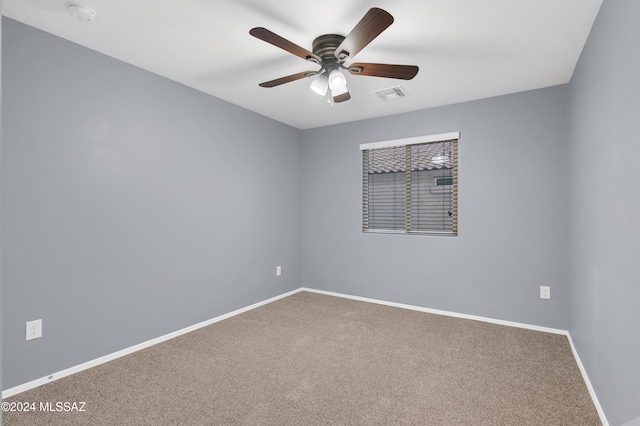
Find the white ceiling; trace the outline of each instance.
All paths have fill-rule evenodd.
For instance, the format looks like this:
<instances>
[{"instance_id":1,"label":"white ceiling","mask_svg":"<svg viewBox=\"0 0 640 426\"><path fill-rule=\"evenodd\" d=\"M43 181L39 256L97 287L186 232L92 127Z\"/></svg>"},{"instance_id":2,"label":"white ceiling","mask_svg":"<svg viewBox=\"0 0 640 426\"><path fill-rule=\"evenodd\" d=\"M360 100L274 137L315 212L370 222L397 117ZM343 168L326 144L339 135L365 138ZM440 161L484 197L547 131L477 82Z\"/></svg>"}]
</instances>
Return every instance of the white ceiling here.
<instances>
[{"instance_id":1,"label":"white ceiling","mask_svg":"<svg viewBox=\"0 0 640 426\"><path fill-rule=\"evenodd\" d=\"M567 83L570 79L602 0L326 0L314 2L297 0L77 0L96 10L96 19L89 23L76 20L66 12L70 1L56 0L2 0L2 13L9 17L300 129L304 129L393 114ZM329 33L347 35L371 6L383 8L393 15L395 22L352 60L360 62L418 65L421 71L410 81L347 75L352 100L332 106L309 89L310 78L271 88L260 88L257 83L319 67L249 35L250 28L262 26L309 50L315 37ZM373 91L400 85L409 93L408 97L385 102L378 99Z\"/></svg>"}]
</instances>

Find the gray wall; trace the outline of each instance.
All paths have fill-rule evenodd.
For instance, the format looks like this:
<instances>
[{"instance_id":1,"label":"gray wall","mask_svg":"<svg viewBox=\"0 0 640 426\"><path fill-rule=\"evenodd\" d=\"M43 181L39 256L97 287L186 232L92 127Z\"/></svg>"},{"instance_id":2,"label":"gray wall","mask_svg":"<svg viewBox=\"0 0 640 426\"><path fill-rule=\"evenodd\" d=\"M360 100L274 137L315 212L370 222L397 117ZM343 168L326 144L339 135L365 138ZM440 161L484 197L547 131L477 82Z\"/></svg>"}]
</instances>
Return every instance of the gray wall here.
<instances>
[{"instance_id":1,"label":"gray wall","mask_svg":"<svg viewBox=\"0 0 640 426\"><path fill-rule=\"evenodd\" d=\"M569 87L568 147L569 231L569 330L609 421L616 426L640 417L640 193L640 92L640 3L636 0L605 0L592 30Z\"/></svg>"},{"instance_id":2,"label":"gray wall","mask_svg":"<svg viewBox=\"0 0 640 426\"><path fill-rule=\"evenodd\" d=\"M6 18L3 22L4 220L4 385L6 389L300 287L300 161L300 131ZM43 338L25 342L25 321L43 318ZM275 278L275 265L283 266L283 276Z\"/></svg>"},{"instance_id":3,"label":"gray wall","mask_svg":"<svg viewBox=\"0 0 640 426\"><path fill-rule=\"evenodd\" d=\"M463 313L566 329L566 236L565 232L566 86L550 88L382 118L308 130L303 133L303 196L302 207L303 251L303 285L308 287ZM414 236L362 233L362 180L360 143L441 133L460 130L459 153L459 237ZM539 285L551 285L552 300L540 300Z\"/></svg>"}]
</instances>

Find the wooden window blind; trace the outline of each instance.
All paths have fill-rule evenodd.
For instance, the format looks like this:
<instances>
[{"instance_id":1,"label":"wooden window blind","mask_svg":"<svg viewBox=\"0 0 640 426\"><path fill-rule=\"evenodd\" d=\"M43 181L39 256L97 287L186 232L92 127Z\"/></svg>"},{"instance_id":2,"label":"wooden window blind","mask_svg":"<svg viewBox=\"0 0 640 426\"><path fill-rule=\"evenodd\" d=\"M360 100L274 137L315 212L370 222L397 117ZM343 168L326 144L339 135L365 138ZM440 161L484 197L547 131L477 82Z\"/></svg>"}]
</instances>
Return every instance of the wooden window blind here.
<instances>
[{"instance_id":1,"label":"wooden window blind","mask_svg":"<svg viewBox=\"0 0 640 426\"><path fill-rule=\"evenodd\" d=\"M385 232L418 234L458 235L458 175L457 171L458 155L457 147L458 132L424 138L428 142L421 142L421 138L406 140L360 145L363 152L363 232ZM439 136L449 139L432 141Z\"/></svg>"}]
</instances>

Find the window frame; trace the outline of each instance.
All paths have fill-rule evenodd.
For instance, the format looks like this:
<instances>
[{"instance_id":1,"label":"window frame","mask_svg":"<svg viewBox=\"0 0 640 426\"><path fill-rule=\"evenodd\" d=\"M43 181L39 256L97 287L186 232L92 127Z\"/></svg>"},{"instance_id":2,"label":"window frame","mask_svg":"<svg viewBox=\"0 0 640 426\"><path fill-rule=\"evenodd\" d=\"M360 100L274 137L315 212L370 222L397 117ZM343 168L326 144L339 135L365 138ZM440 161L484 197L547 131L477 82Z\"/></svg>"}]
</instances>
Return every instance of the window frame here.
<instances>
[{"instance_id":1,"label":"window frame","mask_svg":"<svg viewBox=\"0 0 640 426\"><path fill-rule=\"evenodd\" d=\"M360 144L359 148L363 152L362 159L363 163L362 190L362 233L376 233L402 235L449 236L458 237L458 144L460 136L460 132L449 132L440 134L420 136L409 138L375 142ZM368 151L383 148L404 147L409 152L409 146L414 145L442 142L453 141L451 162L452 178L453 182L452 187L452 206L453 212L452 225L452 229L447 231L427 230L412 230L410 224L410 219L406 219L408 224L402 229L369 229L369 179L368 164L364 164L368 156ZM407 183L405 187L405 191L410 191L411 184L407 178ZM406 217L411 217L411 209ZM413 172L410 168L409 175Z\"/></svg>"}]
</instances>

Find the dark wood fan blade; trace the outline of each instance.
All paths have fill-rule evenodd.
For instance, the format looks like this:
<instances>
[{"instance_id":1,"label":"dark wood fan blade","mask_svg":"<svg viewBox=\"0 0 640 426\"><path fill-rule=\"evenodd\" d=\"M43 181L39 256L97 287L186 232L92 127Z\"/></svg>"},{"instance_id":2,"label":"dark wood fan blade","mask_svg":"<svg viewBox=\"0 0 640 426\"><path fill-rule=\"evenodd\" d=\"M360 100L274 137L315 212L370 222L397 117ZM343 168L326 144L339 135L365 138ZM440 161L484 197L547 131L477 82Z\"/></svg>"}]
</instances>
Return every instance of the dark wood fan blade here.
<instances>
[{"instance_id":1,"label":"dark wood fan blade","mask_svg":"<svg viewBox=\"0 0 640 426\"><path fill-rule=\"evenodd\" d=\"M306 60L310 60L317 63L321 63L321 58L313 53L266 29L261 27L257 27L250 30L249 33L253 36Z\"/></svg>"},{"instance_id":2,"label":"dark wood fan blade","mask_svg":"<svg viewBox=\"0 0 640 426\"><path fill-rule=\"evenodd\" d=\"M350 99L351 99L350 93L349 92L346 86L343 90L338 93L332 93L334 103L338 103L346 101Z\"/></svg>"},{"instance_id":3,"label":"dark wood fan blade","mask_svg":"<svg viewBox=\"0 0 640 426\"><path fill-rule=\"evenodd\" d=\"M262 87L269 88L274 87L279 85L294 81L311 76L318 74L316 71L306 71L302 72L283 77L273 80L265 82L258 84Z\"/></svg>"},{"instance_id":4,"label":"dark wood fan blade","mask_svg":"<svg viewBox=\"0 0 640 426\"><path fill-rule=\"evenodd\" d=\"M389 13L382 9L378 8L371 8L337 48L334 54L338 60L343 61L352 58L374 39L388 27L393 23L394 19Z\"/></svg>"},{"instance_id":5,"label":"dark wood fan blade","mask_svg":"<svg viewBox=\"0 0 640 426\"><path fill-rule=\"evenodd\" d=\"M370 76L391 78L409 80L413 78L417 75L419 69L418 66L408 65L378 64L374 63L353 63L348 69L351 74L356 75L361 75Z\"/></svg>"}]
</instances>

